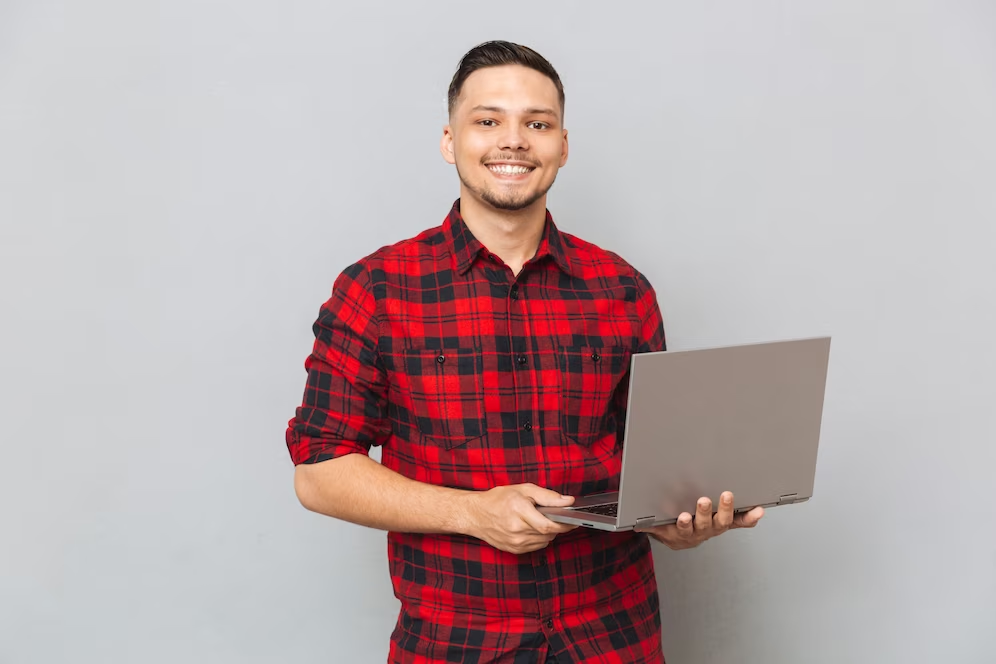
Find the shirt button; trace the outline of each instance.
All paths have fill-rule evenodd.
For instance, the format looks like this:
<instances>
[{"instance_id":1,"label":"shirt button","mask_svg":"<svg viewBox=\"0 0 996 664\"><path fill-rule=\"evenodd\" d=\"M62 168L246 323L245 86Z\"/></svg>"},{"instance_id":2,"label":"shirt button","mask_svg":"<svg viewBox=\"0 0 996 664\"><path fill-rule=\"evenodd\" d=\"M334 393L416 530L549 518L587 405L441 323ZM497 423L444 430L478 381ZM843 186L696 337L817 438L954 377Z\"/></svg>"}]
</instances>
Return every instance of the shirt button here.
<instances>
[{"instance_id":1,"label":"shirt button","mask_svg":"<svg viewBox=\"0 0 996 664\"><path fill-rule=\"evenodd\" d=\"M545 624L548 629L552 629L554 625L552 619L548 619Z\"/></svg>"},{"instance_id":2,"label":"shirt button","mask_svg":"<svg viewBox=\"0 0 996 664\"><path fill-rule=\"evenodd\" d=\"M523 424L523 429L526 431L531 431L532 427L532 426L531 422L527 421Z\"/></svg>"},{"instance_id":3,"label":"shirt button","mask_svg":"<svg viewBox=\"0 0 996 664\"><path fill-rule=\"evenodd\" d=\"M599 354L596 352L591 354L591 358L593 362L599 362L601 358Z\"/></svg>"},{"instance_id":4,"label":"shirt button","mask_svg":"<svg viewBox=\"0 0 996 664\"><path fill-rule=\"evenodd\" d=\"M526 364L528 360L526 356L524 355L518 355L516 359L519 365L524 365Z\"/></svg>"},{"instance_id":5,"label":"shirt button","mask_svg":"<svg viewBox=\"0 0 996 664\"><path fill-rule=\"evenodd\" d=\"M436 362L440 364L444 363L445 361L445 357L442 353L440 355L436 357Z\"/></svg>"},{"instance_id":6,"label":"shirt button","mask_svg":"<svg viewBox=\"0 0 996 664\"><path fill-rule=\"evenodd\" d=\"M513 300L517 300L518 298L518 287L515 285L513 285L510 290L510 295Z\"/></svg>"}]
</instances>

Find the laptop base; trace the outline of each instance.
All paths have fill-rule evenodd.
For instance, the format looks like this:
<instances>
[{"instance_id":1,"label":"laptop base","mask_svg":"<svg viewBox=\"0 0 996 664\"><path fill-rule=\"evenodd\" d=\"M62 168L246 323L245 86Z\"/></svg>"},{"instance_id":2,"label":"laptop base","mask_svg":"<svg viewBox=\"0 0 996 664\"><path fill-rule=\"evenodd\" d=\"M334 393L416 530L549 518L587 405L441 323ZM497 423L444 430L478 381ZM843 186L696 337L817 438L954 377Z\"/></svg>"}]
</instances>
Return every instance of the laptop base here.
<instances>
[{"instance_id":1,"label":"laptop base","mask_svg":"<svg viewBox=\"0 0 996 664\"><path fill-rule=\"evenodd\" d=\"M624 525L619 523L618 517L599 513L607 510L587 511L588 510L618 504L618 491L579 497L572 506L567 508L545 507L536 507L539 511L552 521L612 532L620 532L632 530L637 527L653 527L676 523L677 518L663 518L659 520L655 517L640 519L635 523ZM768 509L783 505L807 502L808 498L795 500L781 501L776 503L739 507L734 510L734 515L746 512L759 506ZM687 512L694 516L695 509L693 505Z\"/></svg>"}]
</instances>

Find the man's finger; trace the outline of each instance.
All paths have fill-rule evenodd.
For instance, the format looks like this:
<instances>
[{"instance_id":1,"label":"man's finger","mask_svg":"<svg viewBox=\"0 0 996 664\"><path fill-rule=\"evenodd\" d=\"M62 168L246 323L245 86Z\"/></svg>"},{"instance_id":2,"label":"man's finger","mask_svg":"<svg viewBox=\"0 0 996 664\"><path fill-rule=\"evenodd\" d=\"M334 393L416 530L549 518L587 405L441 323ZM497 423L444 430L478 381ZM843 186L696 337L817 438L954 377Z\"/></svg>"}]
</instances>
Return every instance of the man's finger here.
<instances>
[{"instance_id":1,"label":"man's finger","mask_svg":"<svg viewBox=\"0 0 996 664\"><path fill-rule=\"evenodd\" d=\"M711 499L704 497L698 500L694 522L694 527L695 531L707 530L712 528L712 504Z\"/></svg>"},{"instance_id":2,"label":"man's finger","mask_svg":"<svg viewBox=\"0 0 996 664\"><path fill-rule=\"evenodd\" d=\"M549 545L553 538L539 535L535 535L525 540L519 542L505 549L511 553L522 554L542 549Z\"/></svg>"},{"instance_id":3,"label":"man's finger","mask_svg":"<svg viewBox=\"0 0 996 664\"><path fill-rule=\"evenodd\" d=\"M731 527L734 519L734 498L732 493L727 491L721 495L719 508L714 518L714 523L719 530L725 530Z\"/></svg>"},{"instance_id":4,"label":"man's finger","mask_svg":"<svg viewBox=\"0 0 996 664\"><path fill-rule=\"evenodd\" d=\"M545 535L555 535L568 532L578 527L572 524L565 524L552 521L532 506L522 507L519 513L520 517L530 529L537 533Z\"/></svg>"},{"instance_id":5,"label":"man's finger","mask_svg":"<svg viewBox=\"0 0 996 664\"><path fill-rule=\"evenodd\" d=\"M680 514L675 525L677 531L680 536L684 538L690 538L694 535L693 518L691 514L687 512Z\"/></svg>"}]
</instances>

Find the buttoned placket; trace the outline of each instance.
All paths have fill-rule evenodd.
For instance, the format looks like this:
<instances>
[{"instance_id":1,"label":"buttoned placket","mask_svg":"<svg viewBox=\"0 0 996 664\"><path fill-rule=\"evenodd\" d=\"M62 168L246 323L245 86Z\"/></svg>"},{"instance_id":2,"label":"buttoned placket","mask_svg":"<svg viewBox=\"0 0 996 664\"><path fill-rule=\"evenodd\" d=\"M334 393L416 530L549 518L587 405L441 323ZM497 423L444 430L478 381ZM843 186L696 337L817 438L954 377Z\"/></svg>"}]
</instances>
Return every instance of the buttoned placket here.
<instances>
[{"instance_id":1,"label":"buttoned placket","mask_svg":"<svg viewBox=\"0 0 996 664\"><path fill-rule=\"evenodd\" d=\"M496 320L496 334L503 335L506 341L503 345L511 355L508 359L512 370L506 374L500 374L500 380L508 380L510 384L500 385L501 393L514 395L503 407L503 412L511 412L515 414L515 425L518 435L518 445L520 452L538 444L538 437L543 434L539 429L540 422L533 410L532 392L537 389L535 372L532 367L526 328L523 323L524 317L522 289L528 276L529 267L524 267L517 276L513 276L510 269L504 266L501 273L505 280L504 299L500 330Z\"/></svg>"},{"instance_id":2,"label":"buttoned placket","mask_svg":"<svg viewBox=\"0 0 996 664\"><path fill-rule=\"evenodd\" d=\"M554 593L549 546L531 553L531 559L536 587L537 606L541 629L549 640L555 628L553 597ZM510 286L508 301L510 320L523 321L525 312L523 308L525 300L523 290L528 280L527 268L524 267L515 283ZM516 348L513 344L513 350L516 354L517 383L522 386L527 379L529 390L536 389L535 380L537 375L534 364L530 361L529 348ZM519 339L523 343L529 343L525 328L517 329L513 326L510 330L513 339ZM526 433L541 437L546 432L536 431L528 419L522 426ZM523 413L532 408L532 400L525 404L520 401L519 412ZM534 438L531 442L534 446L541 443ZM534 414L520 416L532 418ZM523 395L529 391L523 390Z\"/></svg>"},{"instance_id":3,"label":"buttoned placket","mask_svg":"<svg viewBox=\"0 0 996 664\"><path fill-rule=\"evenodd\" d=\"M538 445L544 432L538 428L540 423L532 409L534 400L528 396L539 387L535 384L537 374L532 364L525 320L525 288L529 278L530 266L526 264L516 277L493 253L490 261L496 264L491 268L499 270L506 283L503 311L496 307L496 335L504 335L507 340L505 347L511 354L509 360L513 371L499 374L499 380L510 380L512 385L499 385L500 393L514 393L514 403L508 403L517 417L519 450ZM555 630L552 571L549 546L529 554L536 588L537 611L540 629L549 640Z\"/></svg>"}]
</instances>

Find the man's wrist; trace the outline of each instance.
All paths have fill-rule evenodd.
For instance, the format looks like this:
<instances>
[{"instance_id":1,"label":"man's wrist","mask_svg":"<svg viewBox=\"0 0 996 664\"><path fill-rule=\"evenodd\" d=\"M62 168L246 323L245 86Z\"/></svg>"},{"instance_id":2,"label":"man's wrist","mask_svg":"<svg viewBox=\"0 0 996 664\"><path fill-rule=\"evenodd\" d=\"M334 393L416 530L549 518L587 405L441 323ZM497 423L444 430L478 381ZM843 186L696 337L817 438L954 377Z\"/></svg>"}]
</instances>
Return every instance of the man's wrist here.
<instances>
[{"instance_id":1,"label":"man's wrist","mask_svg":"<svg viewBox=\"0 0 996 664\"><path fill-rule=\"evenodd\" d=\"M475 533L477 503L480 498L480 492L474 491L455 491L452 497L447 497L452 507L450 511L451 519L449 527L454 533L476 537Z\"/></svg>"}]
</instances>

